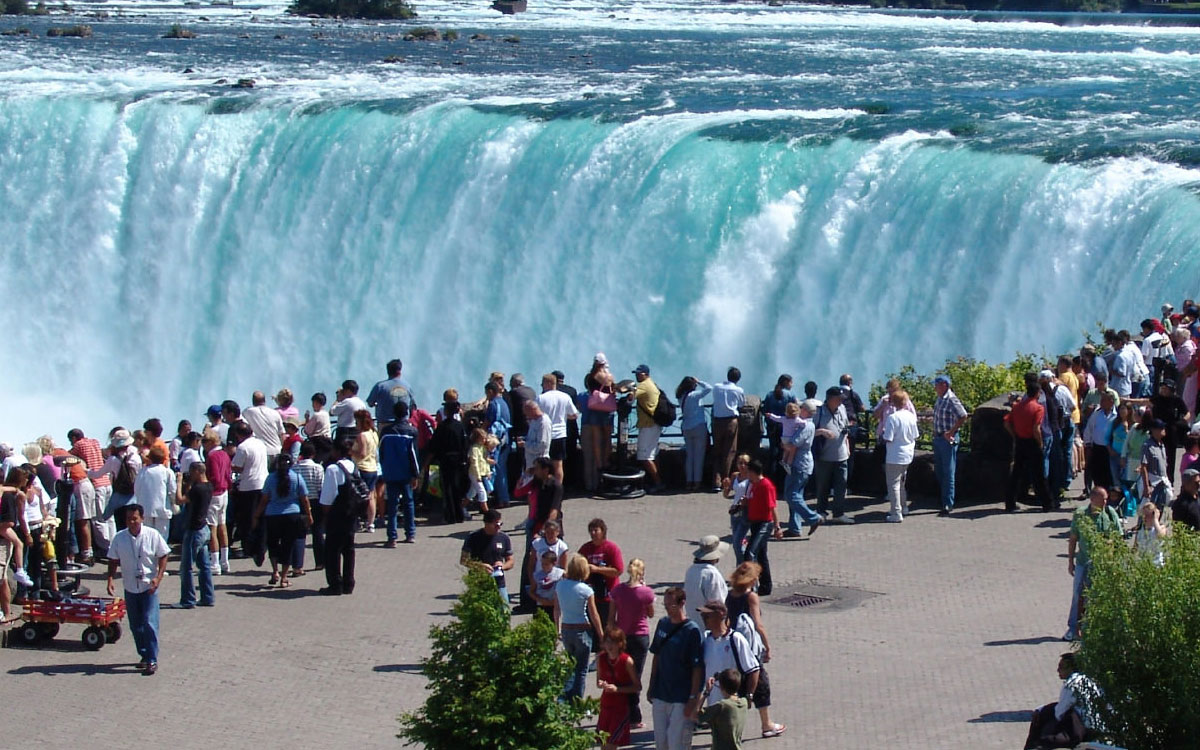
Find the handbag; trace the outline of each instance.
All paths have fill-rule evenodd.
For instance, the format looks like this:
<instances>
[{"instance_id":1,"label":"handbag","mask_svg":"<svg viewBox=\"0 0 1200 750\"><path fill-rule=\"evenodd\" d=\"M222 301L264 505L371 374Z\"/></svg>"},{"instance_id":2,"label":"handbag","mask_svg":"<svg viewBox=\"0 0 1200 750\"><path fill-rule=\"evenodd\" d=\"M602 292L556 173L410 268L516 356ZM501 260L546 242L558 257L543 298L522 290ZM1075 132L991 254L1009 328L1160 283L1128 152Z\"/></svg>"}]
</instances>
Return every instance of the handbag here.
<instances>
[{"instance_id":1,"label":"handbag","mask_svg":"<svg viewBox=\"0 0 1200 750\"><path fill-rule=\"evenodd\" d=\"M589 393L587 405L588 409L591 410L610 413L615 412L617 407L615 395L611 393L596 389Z\"/></svg>"}]
</instances>

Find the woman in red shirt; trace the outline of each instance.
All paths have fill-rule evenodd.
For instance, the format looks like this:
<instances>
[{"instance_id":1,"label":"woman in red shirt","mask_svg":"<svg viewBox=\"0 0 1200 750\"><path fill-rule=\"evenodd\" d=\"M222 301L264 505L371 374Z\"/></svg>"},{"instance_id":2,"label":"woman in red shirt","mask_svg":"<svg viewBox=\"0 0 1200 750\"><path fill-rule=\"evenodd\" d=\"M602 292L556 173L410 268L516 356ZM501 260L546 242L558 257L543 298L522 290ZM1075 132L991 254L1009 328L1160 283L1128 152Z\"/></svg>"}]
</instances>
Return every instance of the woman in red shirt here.
<instances>
[{"instance_id":1,"label":"woman in red shirt","mask_svg":"<svg viewBox=\"0 0 1200 750\"><path fill-rule=\"evenodd\" d=\"M749 541L745 553L745 560L757 562L762 569L758 590L759 596L770 596L772 589L772 581L768 557L768 537L782 538L782 529L777 521L776 510L777 500L776 489L772 482L763 475L763 465L757 460L751 460L747 466L747 471L751 484L746 503L747 518L750 523Z\"/></svg>"}]
</instances>

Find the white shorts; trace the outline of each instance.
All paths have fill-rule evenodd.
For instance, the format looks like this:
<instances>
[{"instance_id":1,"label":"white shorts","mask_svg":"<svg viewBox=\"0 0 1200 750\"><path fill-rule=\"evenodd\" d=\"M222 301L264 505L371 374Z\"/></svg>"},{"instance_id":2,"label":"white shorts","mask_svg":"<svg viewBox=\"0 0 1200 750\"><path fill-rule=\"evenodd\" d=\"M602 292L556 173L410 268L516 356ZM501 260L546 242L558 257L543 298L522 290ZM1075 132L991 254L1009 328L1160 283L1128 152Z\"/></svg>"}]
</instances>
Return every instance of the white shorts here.
<instances>
[{"instance_id":1,"label":"white shorts","mask_svg":"<svg viewBox=\"0 0 1200 750\"><path fill-rule=\"evenodd\" d=\"M75 495L78 500L76 510L76 520L81 521L89 520L98 516L103 512L103 508L96 508L97 491L91 481L86 479L75 484L74 489Z\"/></svg>"},{"instance_id":2,"label":"white shorts","mask_svg":"<svg viewBox=\"0 0 1200 750\"><path fill-rule=\"evenodd\" d=\"M7 570L13 554L13 548L11 543L6 540L0 540L0 579L7 575Z\"/></svg>"},{"instance_id":3,"label":"white shorts","mask_svg":"<svg viewBox=\"0 0 1200 750\"><path fill-rule=\"evenodd\" d=\"M653 461L657 455L662 427L658 425L644 427L639 427L637 437L637 460L642 461Z\"/></svg>"},{"instance_id":4,"label":"white shorts","mask_svg":"<svg viewBox=\"0 0 1200 750\"><path fill-rule=\"evenodd\" d=\"M226 515L229 493L226 492L218 494L214 494L211 501L207 516L206 522L208 526L214 527L226 524Z\"/></svg>"}]
</instances>

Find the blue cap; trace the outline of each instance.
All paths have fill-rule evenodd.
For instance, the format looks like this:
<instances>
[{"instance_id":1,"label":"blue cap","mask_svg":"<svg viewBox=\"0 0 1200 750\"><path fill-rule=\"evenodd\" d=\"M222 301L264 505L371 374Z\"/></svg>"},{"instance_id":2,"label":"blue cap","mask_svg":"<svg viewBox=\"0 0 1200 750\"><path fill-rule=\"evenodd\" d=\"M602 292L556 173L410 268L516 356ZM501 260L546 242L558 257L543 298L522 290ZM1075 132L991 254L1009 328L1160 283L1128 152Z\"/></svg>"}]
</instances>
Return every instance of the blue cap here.
<instances>
[{"instance_id":1,"label":"blue cap","mask_svg":"<svg viewBox=\"0 0 1200 750\"><path fill-rule=\"evenodd\" d=\"M633 374L643 374L650 375L650 369L648 365L644 364L640 364L633 370Z\"/></svg>"},{"instance_id":2,"label":"blue cap","mask_svg":"<svg viewBox=\"0 0 1200 750\"><path fill-rule=\"evenodd\" d=\"M944 374L938 374L934 379L934 383L943 383L947 385L951 385L951 380L949 376Z\"/></svg>"},{"instance_id":3,"label":"blue cap","mask_svg":"<svg viewBox=\"0 0 1200 750\"><path fill-rule=\"evenodd\" d=\"M220 405L216 404L209 406L206 412L206 416L217 416L221 415L222 411Z\"/></svg>"}]
</instances>

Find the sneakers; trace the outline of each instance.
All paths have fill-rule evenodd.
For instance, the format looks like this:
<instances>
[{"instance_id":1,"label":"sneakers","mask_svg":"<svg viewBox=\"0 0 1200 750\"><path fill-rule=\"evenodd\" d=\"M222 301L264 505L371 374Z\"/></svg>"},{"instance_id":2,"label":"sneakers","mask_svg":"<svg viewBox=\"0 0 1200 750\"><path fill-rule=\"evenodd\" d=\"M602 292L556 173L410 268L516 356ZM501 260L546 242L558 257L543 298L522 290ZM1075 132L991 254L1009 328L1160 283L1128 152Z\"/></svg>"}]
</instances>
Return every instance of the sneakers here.
<instances>
[{"instance_id":1,"label":"sneakers","mask_svg":"<svg viewBox=\"0 0 1200 750\"><path fill-rule=\"evenodd\" d=\"M219 576L224 572L219 565L215 566L211 566L210 571L211 575L215 576Z\"/></svg>"},{"instance_id":2,"label":"sneakers","mask_svg":"<svg viewBox=\"0 0 1200 750\"><path fill-rule=\"evenodd\" d=\"M28 587L34 586L34 582L27 573L24 568L16 568L14 574L16 581L22 585Z\"/></svg>"},{"instance_id":3,"label":"sneakers","mask_svg":"<svg viewBox=\"0 0 1200 750\"><path fill-rule=\"evenodd\" d=\"M781 736L787 729L786 725L778 724L774 724L768 729L763 731L762 736L764 738L771 738Z\"/></svg>"},{"instance_id":4,"label":"sneakers","mask_svg":"<svg viewBox=\"0 0 1200 750\"><path fill-rule=\"evenodd\" d=\"M854 525L854 519L844 514L833 516L833 518L828 522L838 525Z\"/></svg>"},{"instance_id":5,"label":"sneakers","mask_svg":"<svg viewBox=\"0 0 1200 750\"><path fill-rule=\"evenodd\" d=\"M1077 635L1073 630L1069 629L1062 636L1061 640L1065 642L1073 642L1079 639Z\"/></svg>"},{"instance_id":6,"label":"sneakers","mask_svg":"<svg viewBox=\"0 0 1200 750\"><path fill-rule=\"evenodd\" d=\"M886 518L887 523L900 523L903 521L903 517L898 515L893 515L889 514Z\"/></svg>"},{"instance_id":7,"label":"sneakers","mask_svg":"<svg viewBox=\"0 0 1200 750\"><path fill-rule=\"evenodd\" d=\"M224 563L220 566L220 570L222 574L230 574L230 567L228 563Z\"/></svg>"},{"instance_id":8,"label":"sneakers","mask_svg":"<svg viewBox=\"0 0 1200 750\"><path fill-rule=\"evenodd\" d=\"M816 521L810 524L808 530L807 535L810 536L816 531L818 527L826 523L825 519L822 517L818 517Z\"/></svg>"},{"instance_id":9,"label":"sneakers","mask_svg":"<svg viewBox=\"0 0 1200 750\"><path fill-rule=\"evenodd\" d=\"M387 549L393 549L397 547L397 542L395 539L391 539L386 541L383 547Z\"/></svg>"}]
</instances>

